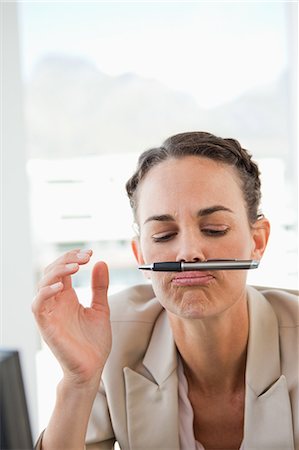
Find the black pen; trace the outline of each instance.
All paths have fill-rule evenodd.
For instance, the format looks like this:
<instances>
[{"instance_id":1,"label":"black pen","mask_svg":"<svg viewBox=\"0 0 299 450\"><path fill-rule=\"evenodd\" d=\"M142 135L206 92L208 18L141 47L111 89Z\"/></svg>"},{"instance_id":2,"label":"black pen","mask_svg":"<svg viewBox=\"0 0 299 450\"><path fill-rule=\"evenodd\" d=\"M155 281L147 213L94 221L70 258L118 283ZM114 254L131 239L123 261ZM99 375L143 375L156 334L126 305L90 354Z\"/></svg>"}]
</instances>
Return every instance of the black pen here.
<instances>
[{"instance_id":1,"label":"black pen","mask_svg":"<svg viewBox=\"0 0 299 450\"><path fill-rule=\"evenodd\" d=\"M143 265L139 266L139 270L148 270L166 272L198 271L217 270L227 270L254 269L258 267L260 261L256 260L249 260L227 259L223 260L219 259L217 260L209 260L198 262L157 262L150 264Z\"/></svg>"}]
</instances>

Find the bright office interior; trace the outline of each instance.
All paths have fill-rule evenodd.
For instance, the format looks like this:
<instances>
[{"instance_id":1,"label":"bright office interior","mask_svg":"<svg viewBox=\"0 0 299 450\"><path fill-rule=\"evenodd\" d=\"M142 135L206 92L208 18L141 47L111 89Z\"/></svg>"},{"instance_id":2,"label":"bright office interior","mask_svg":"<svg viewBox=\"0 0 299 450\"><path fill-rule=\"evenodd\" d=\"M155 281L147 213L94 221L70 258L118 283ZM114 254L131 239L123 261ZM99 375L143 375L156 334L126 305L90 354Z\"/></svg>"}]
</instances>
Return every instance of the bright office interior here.
<instances>
[{"instance_id":1,"label":"bright office interior","mask_svg":"<svg viewBox=\"0 0 299 450\"><path fill-rule=\"evenodd\" d=\"M199 129L238 139L254 156L261 168L263 188L262 209L272 222L272 233L269 246L260 269L249 274L250 284L297 288L297 134L297 38L298 6L291 2L60 2L1 2L2 91L3 99L1 126L2 131L3 195L2 344L21 349L34 436L46 425L54 400L55 388L60 372L38 335L30 310L30 305L42 270L51 260L69 248L92 247L95 257L107 260L111 271L111 293L143 280L130 253L130 240L133 236L132 219L124 189L125 182L134 169L139 153L177 132ZM82 302L88 301L90 268L86 266L74 280Z\"/></svg>"}]
</instances>

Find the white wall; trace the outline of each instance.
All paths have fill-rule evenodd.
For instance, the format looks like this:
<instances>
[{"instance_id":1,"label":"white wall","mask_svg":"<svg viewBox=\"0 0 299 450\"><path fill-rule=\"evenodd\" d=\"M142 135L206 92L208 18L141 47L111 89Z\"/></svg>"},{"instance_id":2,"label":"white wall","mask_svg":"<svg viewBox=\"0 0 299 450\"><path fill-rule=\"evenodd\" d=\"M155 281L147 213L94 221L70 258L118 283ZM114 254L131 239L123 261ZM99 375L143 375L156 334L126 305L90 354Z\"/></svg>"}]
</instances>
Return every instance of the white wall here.
<instances>
[{"instance_id":1,"label":"white wall","mask_svg":"<svg viewBox=\"0 0 299 450\"><path fill-rule=\"evenodd\" d=\"M30 307L33 295L33 272L28 203L28 188L25 167L26 162L24 122L22 106L22 88L21 84L17 16L17 4L13 2L1 2L0 6L1 54L1 149L1 189L2 204L1 217L2 236L1 281L1 346L7 348L14 348L20 350L29 407L34 438L37 430L35 355L38 347L38 337Z\"/></svg>"}]
</instances>

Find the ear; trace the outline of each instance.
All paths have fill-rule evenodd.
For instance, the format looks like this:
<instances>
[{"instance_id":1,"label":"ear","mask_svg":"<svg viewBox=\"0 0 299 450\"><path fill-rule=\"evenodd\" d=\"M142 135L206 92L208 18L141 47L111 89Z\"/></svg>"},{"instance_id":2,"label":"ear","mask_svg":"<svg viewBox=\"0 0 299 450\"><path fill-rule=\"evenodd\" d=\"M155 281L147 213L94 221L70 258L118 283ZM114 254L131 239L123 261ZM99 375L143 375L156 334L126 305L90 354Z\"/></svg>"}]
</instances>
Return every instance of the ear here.
<instances>
[{"instance_id":1,"label":"ear","mask_svg":"<svg viewBox=\"0 0 299 450\"><path fill-rule=\"evenodd\" d=\"M144 261L141 250L140 245L139 237L137 236L136 236L132 239L131 243L131 247L136 260L140 266L141 265L144 264Z\"/></svg>"},{"instance_id":2,"label":"ear","mask_svg":"<svg viewBox=\"0 0 299 450\"><path fill-rule=\"evenodd\" d=\"M266 248L268 240L270 233L270 225L269 221L265 218L263 218L256 221L252 228L253 245L252 252L252 258L257 260L261 259Z\"/></svg>"},{"instance_id":3,"label":"ear","mask_svg":"<svg viewBox=\"0 0 299 450\"><path fill-rule=\"evenodd\" d=\"M140 265L144 264L144 260L141 249L139 237L137 236L136 236L132 239L131 243L131 247L134 255L139 265ZM143 271L144 278L151 279L151 275L150 271Z\"/></svg>"}]
</instances>

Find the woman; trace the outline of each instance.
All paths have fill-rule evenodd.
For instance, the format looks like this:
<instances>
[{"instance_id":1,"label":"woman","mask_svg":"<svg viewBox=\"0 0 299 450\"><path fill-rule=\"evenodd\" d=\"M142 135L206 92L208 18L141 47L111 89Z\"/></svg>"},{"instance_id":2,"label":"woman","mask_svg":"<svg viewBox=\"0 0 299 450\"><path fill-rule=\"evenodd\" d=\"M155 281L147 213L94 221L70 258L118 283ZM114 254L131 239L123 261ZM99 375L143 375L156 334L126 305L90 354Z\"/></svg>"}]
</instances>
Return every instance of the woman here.
<instances>
[{"instance_id":1,"label":"woman","mask_svg":"<svg viewBox=\"0 0 299 450\"><path fill-rule=\"evenodd\" d=\"M62 366L63 377L58 387L56 405L49 424L38 444L41 449L82 449L86 440L88 449L111 449L116 440L123 449L278 449L282 450L299 448L298 421L298 402L297 345L298 305L296 296L280 291L260 292L246 285L246 270L234 270L178 272L146 272L152 285L137 286L113 297L107 303L108 269L104 262L96 262L92 274L92 299L90 308L84 308L79 304L71 282L71 276L90 260L92 252L75 250L64 255L48 267L33 305L33 311L43 336ZM141 155L136 172L127 183L127 190L139 232L131 245L139 264L166 261L196 262L211 259L262 259L269 235L269 221L258 212L260 198L260 184L258 168L247 152L234 139L223 139L208 133L195 132L179 134L170 138L159 148L146 151Z\"/></svg>"}]
</instances>

